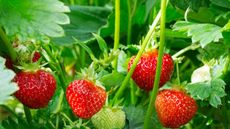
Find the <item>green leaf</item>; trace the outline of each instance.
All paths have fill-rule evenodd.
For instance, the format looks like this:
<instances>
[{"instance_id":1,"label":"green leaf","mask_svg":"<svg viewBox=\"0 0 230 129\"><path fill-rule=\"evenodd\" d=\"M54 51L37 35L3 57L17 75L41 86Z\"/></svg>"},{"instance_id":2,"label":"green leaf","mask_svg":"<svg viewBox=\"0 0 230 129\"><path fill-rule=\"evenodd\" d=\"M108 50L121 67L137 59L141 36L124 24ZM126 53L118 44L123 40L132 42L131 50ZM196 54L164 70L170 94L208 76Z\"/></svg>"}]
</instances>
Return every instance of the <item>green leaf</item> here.
<instances>
[{"instance_id":1,"label":"green leaf","mask_svg":"<svg viewBox=\"0 0 230 129\"><path fill-rule=\"evenodd\" d=\"M71 6L70 9L71 9L71 13L68 14L70 18L71 22L69 25L65 25L64 28L65 32L65 36L63 37L58 38L54 38L53 41L55 44L62 45L73 45L75 41L74 41L73 37L81 42L85 42L90 41L93 37L92 33L98 33L102 26L106 24L108 15L110 14L110 9L104 7L84 6Z\"/></svg>"},{"instance_id":2,"label":"green leaf","mask_svg":"<svg viewBox=\"0 0 230 129\"><path fill-rule=\"evenodd\" d=\"M225 90L225 86L226 84L223 80L219 79L214 79L216 80L212 80L211 83L212 88L212 92L214 92L220 97L224 97L226 95Z\"/></svg>"},{"instance_id":3,"label":"green leaf","mask_svg":"<svg viewBox=\"0 0 230 129\"><path fill-rule=\"evenodd\" d=\"M214 79L208 82L205 82L189 84L186 87L187 90L191 95L193 97L197 100L208 100L210 105L217 108L218 105L221 105L221 97L227 96L226 95L225 91L225 87L226 83L223 80L219 79Z\"/></svg>"},{"instance_id":4,"label":"green leaf","mask_svg":"<svg viewBox=\"0 0 230 129\"><path fill-rule=\"evenodd\" d=\"M220 79L216 79L211 81L212 87L212 94L211 94L209 102L212 106L217 108L218 105L221 105L221 97L227 96L226 95L225 91L225 87L226 83L222 80Z\"/></svg>"},{"instance_id":5,"label":"green leaf","mask_svg":"<svg viewBox=\"0 0 230 129\"><path fill-rule=\"evenodd\" d=\"M93 33L93 35L96 39L102 52L104 52L105 55L108 55L108 48L106 43L104 39L99 35Z\"/></svg>"},{"instance_id":6,"label":"green leaf","mask_svg":"<svg viewBox=\"0 0 230 129\"><path fill-rule=\"evenodd\" d=\"M208 84L203 82L199 82L199 83L188 84L186 87L187 91L191 94L193 98L200 100L203 100L209 97L211 92L212 92L211 90L211 86Z\"/></svg>"},{"instance_id":7,"label":"green leaf","mask_svg":"<svg viewBox=\"0 0 230 129\"><path fill-rule=\"evenodd\" d=\"M207 45L212 42L217 42L221 39L223 38L222 33L222 28L216 25L207 23L196 23L183 21L179 21L174 24L173 29L179 31L187 32L187 35L190 37L192 37L192 41L193 43L200 42L200 43L202 47L203 48Z\"/></svg>"},{"instance_id":8,"label":"green leaf","mask_svg":"<svg viewBox=\"0 0 230 129\"><path fill-rule=\"evenodd\" d=\"M1 124L0 125L0 129L5 129Z\"/></svg>"},{"instance_id":9,"label":"green leaf","mask_svg":"<svg viewBox=\"0 0 230 129\"><path fill-rule=\"evenodd\" d=\"M127 58L127 54L123 51L122 50L118 56L118 67L117 68L118 72L125 73L127 72L127 67L128 63Z\"/></svg>"},{"instance_id":10,"label":"green leaf","mask_svg":"<svg viewBox=\"0 0 230 129\"><path fill-rule=\"evenodd\" d=\"M178 19L183 19L184 18L183 15L182 15L172 6L173 5L169 3L167 7L166 14L166 22L169 23L173 21L180 20Z\"/></svg>"},{"instance_id":11,"label":"green leaf","mask_svg":"<svg viewBox=\"0 0 230 129\"><path fill-rule=\"evenodd\" d=\"M59 37L64 35L64 31L60 25L67 24L69 23L69 19L67 15L63 13L65 12L69 12L69 8L66 6L61 2L57 0L42 0L36 1L26 0L20 1L22 0L1 0L0 3L0 25L4 27L5 30L7 35L12 39L16 37L20 40L25 41L29 39L41 40L45 38L46 36L53 37Z\"/></svg>"},{"instance_id":12,"label":"green leaf","mask_svg":"<svg viewBox=\"0 0 230 129\"><path fill-rule=\"evenodd\" d=\"M129 129L143 129L144 121L143 117L141 116L145 116L146 112L146 109L145 108L140 106L137 107L131 106L127 107L124 108L126 115L126 117L128 121L129 125ZM162 127L159 122L157 118L156 119L156 115L152 116L151 119L150 126L148 126L152 129L154 128L155 129L162 129ZM153 113L156 114L156 113L157 112Z\"/></svg>"},{"instance_id":13,"label":"green leaf","mask_svg":"<svg viewBox=\"0 0 230 129\"><path fill-rule=\"evenodd\" d=\"M222 34L224 38L224 43L228 46L230 46L230 32L223 32Z\"/></svg>"},{"instance_id":14,"label":"green leaf","mask_svg":"<svg viewBox=\"0 0 230 129\"><path fill-rule=\"evenodd\" d=\"M228 0L211 0L212 4L214 4L218 6L230 9L230 1Z\"/></svg>"},{"instance_id":15,"label":"green leaf","mask_svg":"<svg viewBox=\"0 0 230 129\"><path fill-rule=\"evenodd\" d=\"M17 92L18 88L15 82L14 84L12 81L15 75L15 73L11 70L5 68L5 59L1 57L0 58L0 105L5 103L5 102L11 98L11 94L13 94L16 90Z\"/></svg>"},{"instance_id":16,"label":"green leaf","mask_svg":"<svg viewBox=\"0 0 230 129\"><path fill-rule=\"evenodd\" d=\"M194 10L196 11L201 7L207 7L209 2L209 0L171 0L170 2L175 6L181 9L184 9L185 10L189 7Z\"/></svg>"},{"instance_id":17,"label":"green leaf","mask_svg":"<svg viewBox=\"0 0 230 129\"><path fill-rule=\"evenodd\" d=\"M88 53L92 60L96 60L95 55L94 57L93 51L84 43L80 42L76 43L79 45Z\"/></svg>"},{"instance_id":18,"label":"green leaf","mask_svg":"<svg viewBox=\"0 0 230 129\"><path fill-rule=\"evenodd\" d=\"M111 87L117 86L121 85L121 84L125 77L125 75L121 73L115 72L105 75L101 78L100 79L99 81L105 86L107 91L110 89L111 89Z\"/></svg>"},{"instance_id":19,"label":"green leaf","mask_svg":"<svg viewBox=\"0 0 230 129\"><path fill-rule=\"evenodd\" d=\"M160 0L145 0L141 1L137 0L137 5L139 5L135 8L138 8L134 11L136 11L134 16L133 17L133 22L139 24L144 24L148 18L150 14L153 7L160 3Z\"/></svg>"},{"instance_id":20,"label":"green leaf","mask_svg":"<svg viewBox=\"0 0 230 129\"><path fill-rule=\"evenodd\" d=\"M217 108L218 105L221 105L221 100L219 96L216 94L215 93L211 94L211 96L209 102L213 107Z\"/></svg>"}]
</instances>

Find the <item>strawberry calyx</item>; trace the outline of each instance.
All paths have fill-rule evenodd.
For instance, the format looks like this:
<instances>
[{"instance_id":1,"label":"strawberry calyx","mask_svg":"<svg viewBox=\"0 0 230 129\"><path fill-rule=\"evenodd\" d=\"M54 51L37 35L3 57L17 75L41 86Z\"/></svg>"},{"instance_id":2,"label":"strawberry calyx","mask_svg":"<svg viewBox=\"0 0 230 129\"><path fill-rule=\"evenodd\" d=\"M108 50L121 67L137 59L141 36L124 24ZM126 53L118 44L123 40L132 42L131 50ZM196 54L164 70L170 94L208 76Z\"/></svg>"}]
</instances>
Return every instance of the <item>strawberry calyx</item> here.
<instances>
[{"instance_id":1,"label":"strawberry calyx","mask_svg":"<svg viewBox=\"0 0 230 129\"><path fill-rule=\"evenodd\" d=\"M186 93L185 86L183 85L174 85L176 84L172 85L172 89L178 91L180 91Z\"/></svg>"},{"instance_id":2,"label":"strawberry calyx","mask_svg":"<svg viewBox=\"0 0 230 129\"><path fill-rule=\"evenodd\" d=\"M99 87L103 88L104 89L106 88L103 86L102 85L98 80L99 76L98 78L98 75L94 69L93 64L92 64L87 68L81 69L81 71L82 72L78 73L79 79L83 79L87 80L91 82Z\"/></svg>"},{"instance_id":3,"label":"strawberry calyx","mask_svg":"<svg viewBox=\"0 0 230 129\"><path fill-rule=\"evenodd\" d=\"M40 62L38 61L39 62L29 63L21 63L21 66L16 66L17 69L18 67L18 69L23 71L26 72L33 72L34 73L41 69Z\"/></svg>"}]
</instances>

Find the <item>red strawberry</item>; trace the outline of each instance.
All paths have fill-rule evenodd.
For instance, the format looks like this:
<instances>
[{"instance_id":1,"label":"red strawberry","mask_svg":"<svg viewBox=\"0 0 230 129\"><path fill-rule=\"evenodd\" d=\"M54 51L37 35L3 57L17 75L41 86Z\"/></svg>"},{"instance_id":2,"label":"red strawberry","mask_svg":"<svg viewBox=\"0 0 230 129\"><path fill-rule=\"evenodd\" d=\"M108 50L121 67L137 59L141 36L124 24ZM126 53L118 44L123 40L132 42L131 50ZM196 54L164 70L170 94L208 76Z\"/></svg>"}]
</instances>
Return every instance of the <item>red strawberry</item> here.
<instances>
[{"instance_id":1,"label":"red strawberry","mask_svg":"<svg viewBox=\"0 0 230 129\"><path fill-rule=\"evenodd\" d=\"M197 105L195 100L188 95L183 91L181 91L173 89L174 90L163 90L158 93L155 103L156 111L158 115L158 117L163 126L167 128L178 128L182 125L186 124L187 123L192 119L195 114L197 110Z\"/></svg>"},{"instance_id":2,"label":"red strawberry","mask_svg":"<svg viewBox=\"0 0 230 129\"><path fill-rule=\"evenodd\" d=\"M19 89L15 94L16 98L20 101L25 105L30 108L36 109L38 108L42 108L48 105L48 103L52 97L55 91L56 87L56 83L55 79L51 74L47 72L42 70L39 70L35 72L19 72L14 79L14 81L18 84L19 88Z\"/></svg>"},{"instance_id":3,"label":"red strawberry","mask_svg":"<svg viewBox=\"0 0 230 129\"><path fill-rule=\"evenodd\" d=\"M155 48L154 50L144 53L143 54L136 67L133 73L132 78L140 88L146 90L146 91L150 91L153 87L153 85L155 77L158 54L158 52ZM169 81L173 72L174 66L173 61L170 55L168 54L164 54L162 64L161 76L159 85L162 86L168 81ZM131 66L132 65L135 58L135 56L133 56L130 60L128 64L128 71L130 70Z\"/></svg>"},{"instance_id":4,"label":"red strawberry","mask_svg":"<svg viewBox=\"0 0 230 129\"><path fill-rule=\"evenodd\" d=\"M90 118L95 114L102 108L105 103L106 99L106 91L100 87L96 86L94 83L87 80L76 80L69 84L69 85L66 91L66 97L69 104L74 114L81 118L86 119Z\"/></svg>"},{"instance_id":5,"label":"red strawberry","mask_svg":"<svg viewBox=\"0 0 230 129\"><path fill-rule=\"evenodd\" d=\"M32 62L37 62L40 58L41 56L39 52L35 51L32 59Z\"/></svg>"}]
</instances>

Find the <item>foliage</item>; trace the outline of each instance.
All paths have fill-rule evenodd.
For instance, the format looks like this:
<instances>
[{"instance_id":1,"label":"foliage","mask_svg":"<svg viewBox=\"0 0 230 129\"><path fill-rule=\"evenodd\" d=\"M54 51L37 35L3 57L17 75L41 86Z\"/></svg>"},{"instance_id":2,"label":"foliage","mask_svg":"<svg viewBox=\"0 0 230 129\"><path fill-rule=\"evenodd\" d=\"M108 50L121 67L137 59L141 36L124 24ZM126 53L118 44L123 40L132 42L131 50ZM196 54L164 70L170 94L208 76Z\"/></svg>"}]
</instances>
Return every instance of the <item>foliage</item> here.
<instances>
[{"instance_id":1,"label":"foliage","mask_svg":"<svg viewBox=\"0 0 230 129\"><path fill-rule=\"evenodd\" d=\"M184 90L196 100L198 105L198 111L195 116L186 126L179 127L185 129L198 128L198 129L221 128L230 128L230 86L230 81L229 77L230 73L230 0L169 0L166 11L165 29L161 28L158 20L161 18L158 16L161 0L120 0L120 29L119 50L114 50L114 36L115 26L119 23L115 22L115 11L116 13L115 0L0 0L0 94L0 129L72 129L76 128L85 129L95 129L93 122L89 119L80 119L72 113L66 99L66 88L69 83L84 76L90 78L107 91L107 100L105 106L110 108L119 107L125 112L126 120L124 129L143 129L145 121L144 118L148 115L147 110L151 95L157 95L151 91L148 93L138 88L137 84L128 76L127 65L131 57L142 51L148 51L154 48L159 49L161 37L161 32L165 31L165 41L164 52L172 55L174 62L174 72L171 78L160 90L169 88L180 85ZM57 88L53 97L46 108L31 110L25 107L17 100L13 96L14 92L18 89L16 84L12 82L14 76L20 69L21 63L30 63L31 56L36 50L41 54L41 58L37 64L52 73L57 81ZM155 110L150 116L150 120L149 127L159 129L163 128L159 122ZM14 66L12 70L5 68L5 58L12 58ZM82 73L82 69L86 69L90 71ZM18 50L27 50L22 54ZM116 98L118 92L121 97ZM154 109L154 104L152 104L151 109ZM118 59L116 68L116 61L116 57ZM13 56L17 56L16 60Z\"/></svg>"},{"instance_id":2,"label":"foliage","mask_svg":"<svg viewBox=\"0 0 230 129\"><path fill-rule=\"evenodd\" d=\"M0 21L0 26L3 26L5 30L7 35L11 37L13 39L18 39L22 41L24 41L28 40L28 38L32 40L37 40L39 41L47 37L59 37L64 35L64 31L60 25L67 24L70 22L68 16L63 12L70 12L69 8L62 3L57 0L42 0L36 1L24 0L22 3L20 0L16 0L10 1L1 0L0 3L0 16L3 17ZM45 17L46 19L43 18Z\"/></svg>"},{"instance_id":3,"label":"foliage","mask_svg":"<svg viewBox=\"0 0 230 129\"><path fill-rule=\"evenodd\" d=\"M6 103L6 101L10 99L11 97L12 99L11 94L18 90L17 84L12 82L11 82L15 75L15 73L13 71L6 68L5 67L5 59L1 57L0 58L0 79L1 77L0 83L1 81L0 86L1 84L0 91L0 105Z\"/></svg>"}]
</instances>

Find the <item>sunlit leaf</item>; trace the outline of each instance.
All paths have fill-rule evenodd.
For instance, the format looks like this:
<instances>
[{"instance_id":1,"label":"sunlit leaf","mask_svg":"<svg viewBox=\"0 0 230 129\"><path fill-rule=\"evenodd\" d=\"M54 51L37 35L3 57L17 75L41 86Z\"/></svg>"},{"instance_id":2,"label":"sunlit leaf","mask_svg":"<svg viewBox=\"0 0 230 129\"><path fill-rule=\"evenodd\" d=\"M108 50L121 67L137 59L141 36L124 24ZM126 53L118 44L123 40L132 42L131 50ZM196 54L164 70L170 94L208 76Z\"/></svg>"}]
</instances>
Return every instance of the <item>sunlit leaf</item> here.
<instances>
[{"instance_id":1,"label":"sunlit leaf","mask_svg":"<svg viewBox=\"0 0 230 129\"><path fill-rule=\"evenodd\" d=\"M222 28L216 25L208 23L196 23L183 21L179 21L175 23L173 27L174 30L187 32L187 35L192 38L192 41L193 43L200 42L200 43L203 48L207 45L212 42L218 42L219 40L223 38L222 33Z\"/></svg>"},{"instance_id":2,"label":"sunlit leaf","mask_svg":"<svg viewBox=\"0 0 230 129\"><path fill-rule=\"evenodd\" d=\"M225 87L226 83L223 80L219 79L215 79L208 82L202 82L190 84L189 83L186 87L187 90L191 95L193 97L197 100L208 100L210 104L210 105L217 108L218 105L221 105L221 97L224 97L226 95L225 91Z\"/></svg>"},{"instance_id":3,"label":"sunlit leaf","mask_svg":"<svg viewBox=\"0 0 230 129\"><path fill-rule=\"evenodd\" d=\"M38 1L30 0L0 0L0 25L4 27L5 30L7 35L12 39L13 38L17 38L20 40L25 41L29 39L32 39L41 40L46 37L59 37L64 35L64 31L60 25L67 24L70 22L68 16L63 12L69 12L69 8L66 6L61 2L57 0L36 0Z\"/></svg>"},{"instance_id":4,"label":"sunlit leaf","mask_svg":"<svg viewBox=\"0 0 230 129\"><path fill-rule=\"evenodd\" d=\"M15 82L14 84L12 81L13 77L14 79L15 73L13 71L5 68L5 59L1 57L0 58L0 104L4 104L5 102L11 98L11 94L13 94L16 90L17 92L18 88Z\"/></svg>"}]
</instances>

